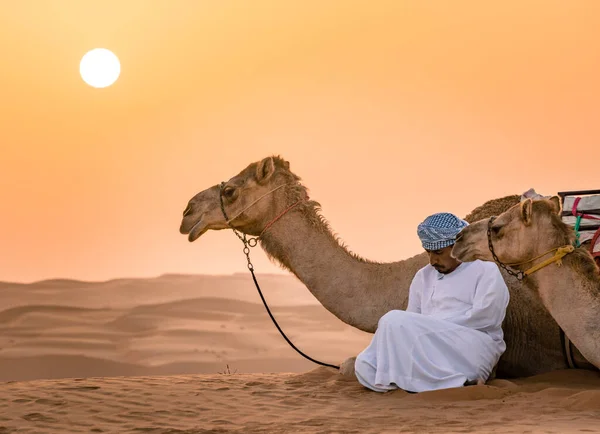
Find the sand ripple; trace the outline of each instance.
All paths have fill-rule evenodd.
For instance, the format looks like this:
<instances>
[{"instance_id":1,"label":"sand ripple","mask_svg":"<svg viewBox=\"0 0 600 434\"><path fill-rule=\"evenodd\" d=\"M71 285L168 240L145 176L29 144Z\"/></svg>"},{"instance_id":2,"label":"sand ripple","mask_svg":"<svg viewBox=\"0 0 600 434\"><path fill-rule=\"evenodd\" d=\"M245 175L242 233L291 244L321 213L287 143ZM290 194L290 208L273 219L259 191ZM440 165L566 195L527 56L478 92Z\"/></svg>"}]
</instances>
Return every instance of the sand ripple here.
<instances>
[{"instance_id":1,"label":"sand ripple","mask_svg":"<svg viewBox=\"0 0 600 434\"><path fill-rule=\"evenodd\" d=\"M245 433L328 432L360 433L401 432L548 432L600 432L600 374L581 371L562 371L540 383L538 378L519 380L509 387L504 383L414 394L397 391L384 394L373 393L331 369L320 367L302 374L239 374L70 379L3 383L0 387L0 432L36 432L63 433L67 432L170 433L235 432ZM587 384L587 390L581 390L581 382Z\"/></svg>"}]
</instances>

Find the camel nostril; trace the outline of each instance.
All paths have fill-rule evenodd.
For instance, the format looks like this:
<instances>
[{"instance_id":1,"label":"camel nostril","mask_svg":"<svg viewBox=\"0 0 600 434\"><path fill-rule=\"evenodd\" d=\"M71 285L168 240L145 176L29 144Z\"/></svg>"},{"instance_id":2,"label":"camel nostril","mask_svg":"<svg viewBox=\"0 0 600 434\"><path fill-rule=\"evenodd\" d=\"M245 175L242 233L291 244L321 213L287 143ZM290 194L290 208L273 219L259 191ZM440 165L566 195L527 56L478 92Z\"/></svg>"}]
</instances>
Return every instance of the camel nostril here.
<instances>
[{"instance_id":1,"label":"camel nostril","mask_svg":"<svg viewBox=\"0 0 600 434\"><path fill-rule=\"evenodd\" d=\"M183 217L185 217L186 216L192 212L192 208L191 204L188 204L186 208L183 213Z\"/></svg>"}]
</instances>

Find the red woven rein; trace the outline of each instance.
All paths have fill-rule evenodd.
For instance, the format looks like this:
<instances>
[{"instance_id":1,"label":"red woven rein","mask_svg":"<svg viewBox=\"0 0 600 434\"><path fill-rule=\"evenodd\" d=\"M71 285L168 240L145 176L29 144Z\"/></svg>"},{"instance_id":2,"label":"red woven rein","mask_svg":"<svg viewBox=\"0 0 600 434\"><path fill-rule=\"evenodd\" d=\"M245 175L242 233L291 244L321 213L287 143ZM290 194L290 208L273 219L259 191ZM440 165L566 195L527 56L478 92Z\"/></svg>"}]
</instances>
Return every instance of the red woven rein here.
<instances>
[{"instance_id":1,"label":"red woven rein","mask_svg":"<svg viewBox=\"0 0 600 434\"><path fill-rule=\"evenodd\" d=\"M572 215L576 217L580 215L583 218L589 219L600 220L600 217L598 217L591 215L583 213L579 213L577 210L577 206L581 199L580 197L576 197L572 208Z\"/></svg>"},{"instance_id":2,"label":"red woven rein","mask_svg":"<svg viewBox=\"0 0 600 434\"><path fill-rule=\"evenodd\" d=\"M306 193L306 197L303 199L298 200L298 201L291 205L283 211L267 224L261 232L258 238L262 238L262 236L268 228L272 226L274 223L299 204L303 201L309 199L308 193L307 195Z\"/></svg>"}]
</instances>

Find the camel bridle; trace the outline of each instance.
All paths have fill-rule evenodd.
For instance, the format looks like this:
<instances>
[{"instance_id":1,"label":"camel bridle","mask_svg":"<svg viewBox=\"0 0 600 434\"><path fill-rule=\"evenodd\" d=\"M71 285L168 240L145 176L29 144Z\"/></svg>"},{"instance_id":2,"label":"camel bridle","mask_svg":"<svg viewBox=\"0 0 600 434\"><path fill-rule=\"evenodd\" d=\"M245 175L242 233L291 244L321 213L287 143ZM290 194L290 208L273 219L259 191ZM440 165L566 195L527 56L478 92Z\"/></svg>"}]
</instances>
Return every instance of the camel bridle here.
<instances>
[{"instance_id":1,"label":"camel bridle","mask_svg":"<svg viewBox=\"0 0 600 434\"><path fill-rule=\"evenodd\" d=\"M492 239L492 226L494 219L495 221L496 216L491 216L488 221L487 228L487 234L488 246L494 260L494 261L510 275L516 278L521 281L525 278L525 274L523 271L519 270L515 271L511 269L508 265L500 261L494 250Z\"/></svg>"},{"instance_id":2,"label":"camel bridle","mask_svg":"<svg viewBox=\"0 0 600 434\"><path fill-rule=\"evenodd\" d=\"M492 224L496 217L497 216L491 216L488 221L487 228L487 236L489 249L495 262L509 274L521 281L526 277L543 268L555 262L560 266L562 265L562 258L575 250L574 245L567 245L553 248L531 259L518 263L506 264L501 261L500 260L494 250L492 239ZM531 267L525 271L519 270L515 271L511 267L527 264L539 259L554 251L554 255L538 264Z\"/></svg>"}]
</instances>

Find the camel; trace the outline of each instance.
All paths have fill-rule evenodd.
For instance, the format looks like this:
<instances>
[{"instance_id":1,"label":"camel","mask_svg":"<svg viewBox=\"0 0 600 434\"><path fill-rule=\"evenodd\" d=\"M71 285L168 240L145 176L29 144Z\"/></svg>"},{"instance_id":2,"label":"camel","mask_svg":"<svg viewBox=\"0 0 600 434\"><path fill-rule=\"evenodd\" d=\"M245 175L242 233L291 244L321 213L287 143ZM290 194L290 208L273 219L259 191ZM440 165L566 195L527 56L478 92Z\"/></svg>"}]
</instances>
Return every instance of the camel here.
<instances>
[{"instance_id":1,"label":"camel","mask_svg":"<svg viewBox=\"0 0 600 434\"><path fill-rule=\"evenodd\" d=\"M270 156L251 164L227 181L200 192L190 199L183 213L180 232L188 235L188 241L193 242L209 230L233 229L256 239L271 260L289 271L299 279L325 308L343 322L366 332L373 333L381 316L390 310L406 308L410 284L416 272L429 262L425 252L409 258L389 263L383 263L367 260L350 251L337 236L333 234L328 223L321 213L320 204L308 197L307 189L290 169L289 162L278 156ZM503 272L511 297L503 327L507 348L497 365L496 374L498 378L524 377L568 367L561 343L560 328L541 302L528 291L524 291L520 281ZM477 208L465 218L471 222L502 213L521 200L519 194L489 201ZM576 348L573 355L578 367L594 369ZM341 364L342 373L353 366L353 357ZM374 215L385 214L384 209ZM228 220L223 215L225 209ZM403 238L398 235L398 243Z\"/></svg>"},{"instance_id":2,"label":"camel","mask_svg":"<svg viewBox=\"0 0 600 434\"><path fill-rule=\"evenodd\" d=\"M549 199L527 199L494 218L481 220L467 227L460 233L452 251L453 256L462 261L484 260L498 262L503 268L512 263L512 270L522 277L525 289L536 296L584 357L600 370L600 274L594 259L586 248L573 248L575 232L560 219L562 209L560 197L554 196Z\"/></svg>"}]
</instances>

